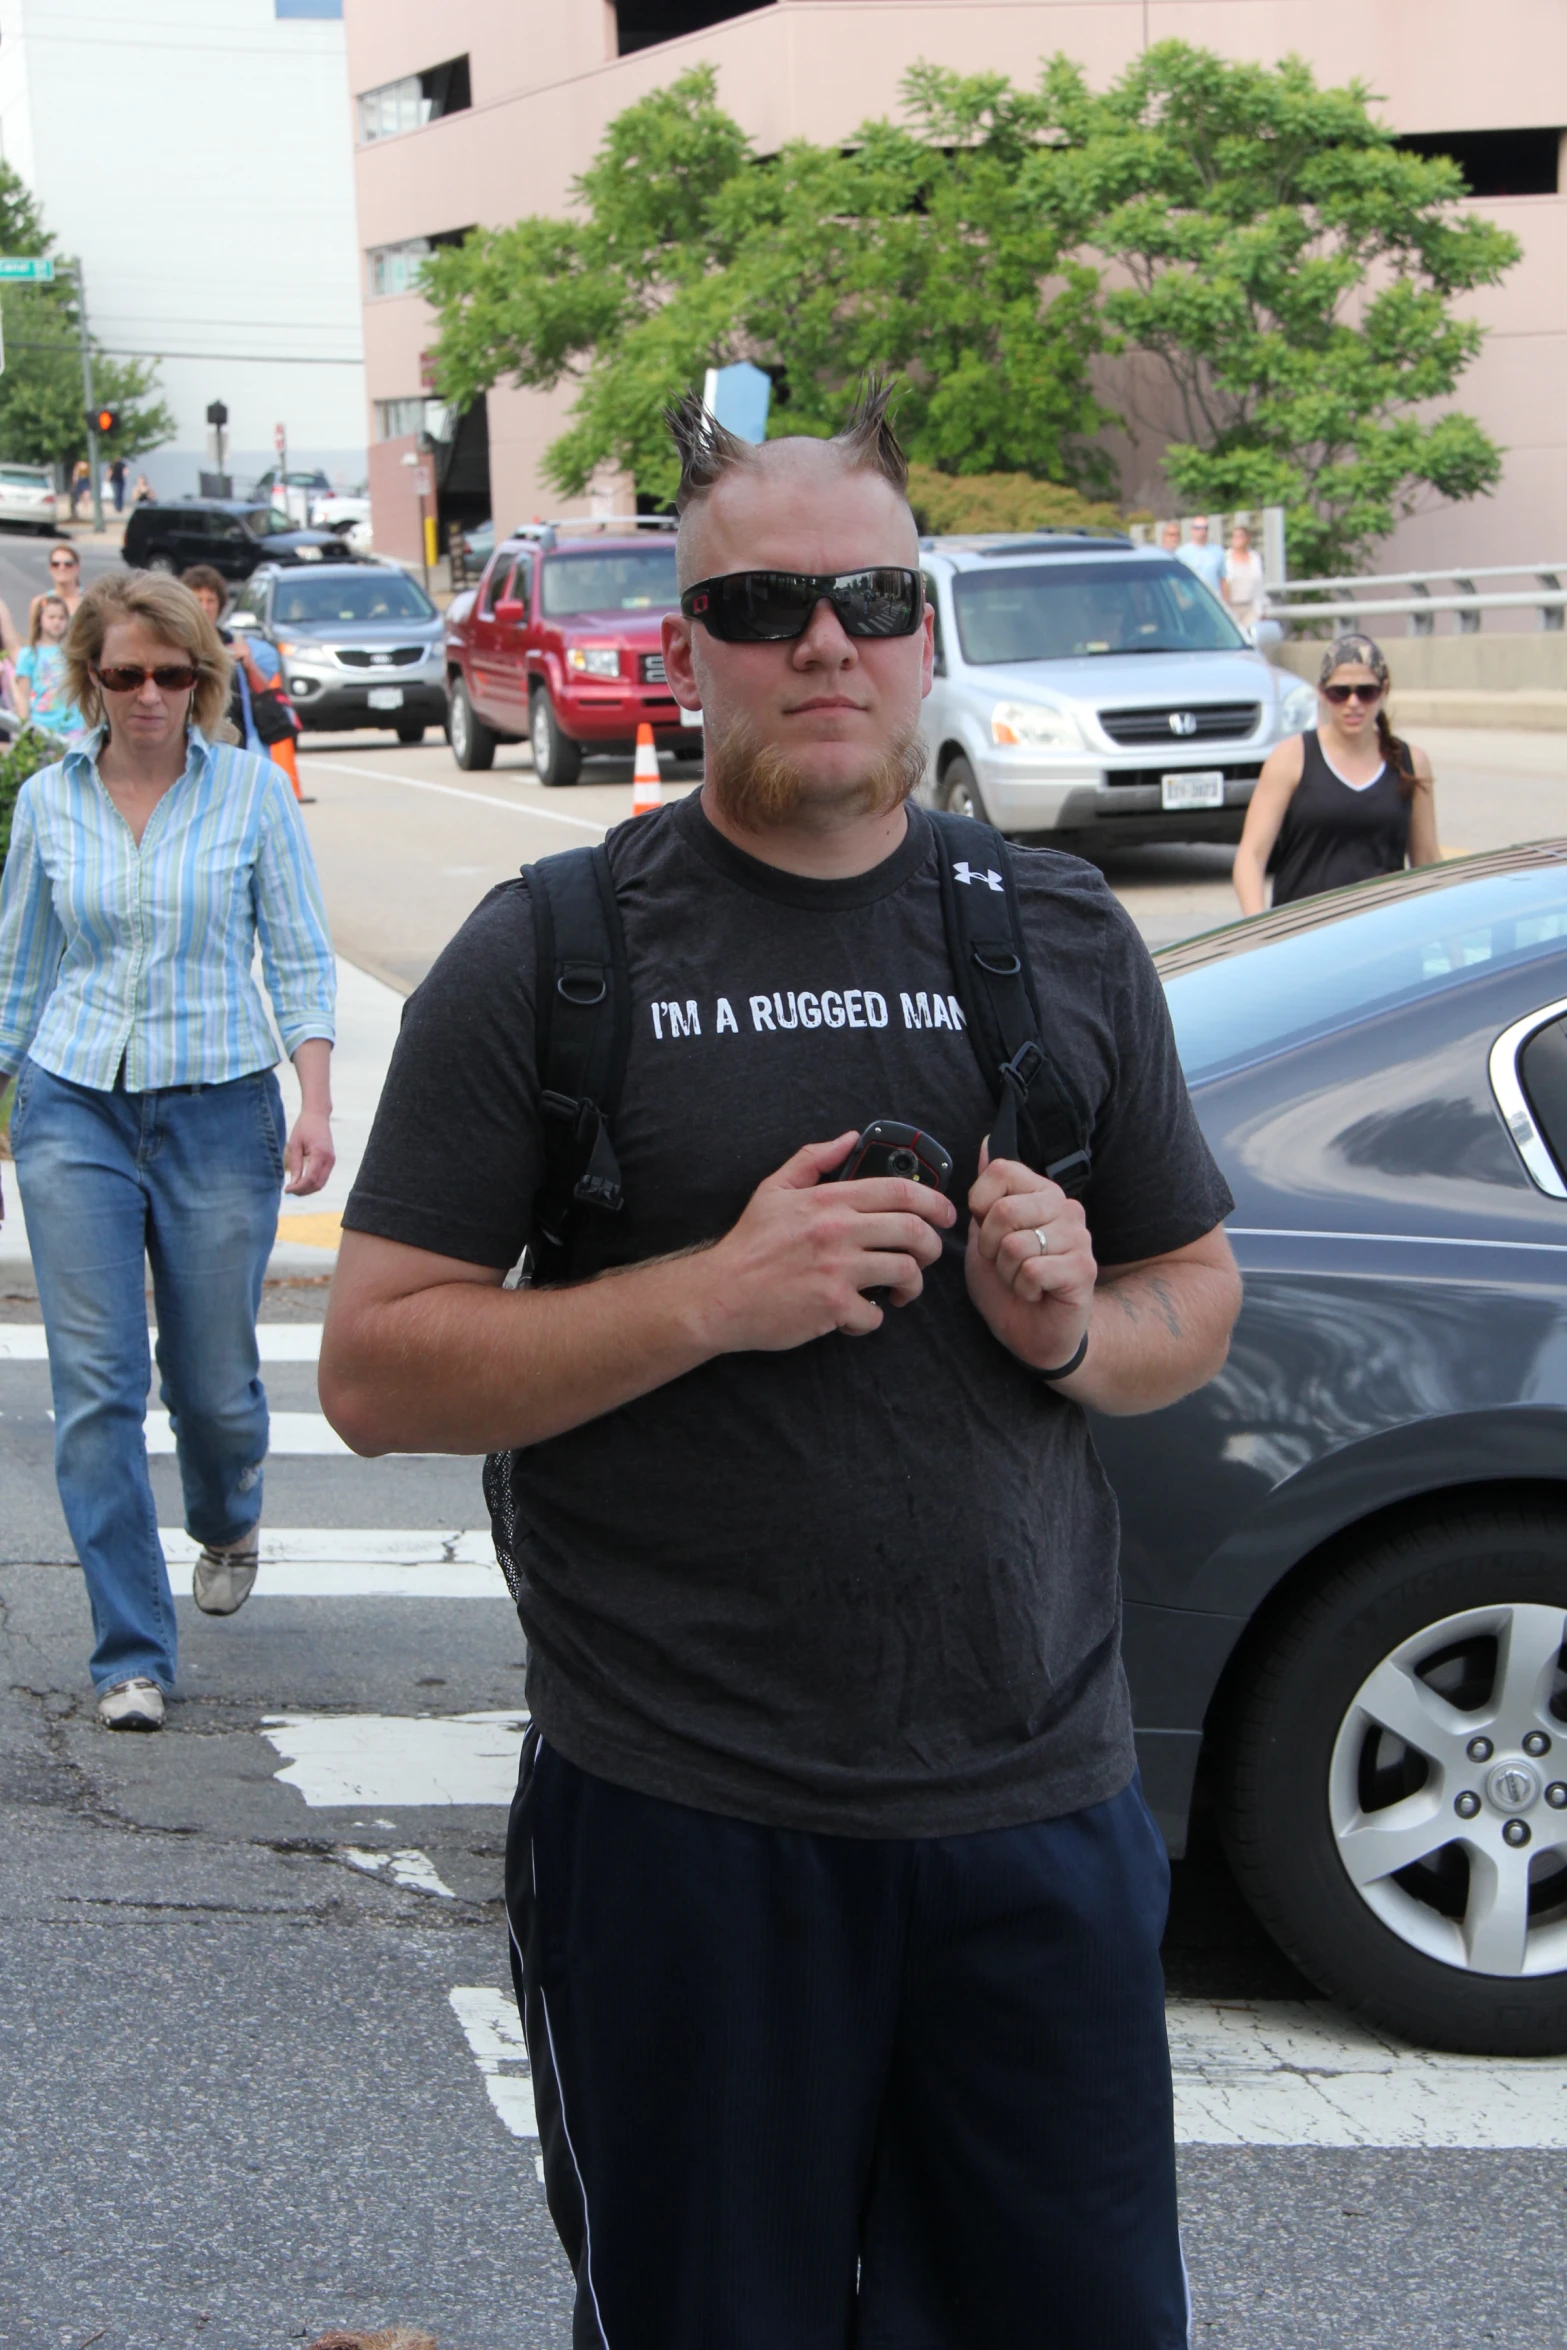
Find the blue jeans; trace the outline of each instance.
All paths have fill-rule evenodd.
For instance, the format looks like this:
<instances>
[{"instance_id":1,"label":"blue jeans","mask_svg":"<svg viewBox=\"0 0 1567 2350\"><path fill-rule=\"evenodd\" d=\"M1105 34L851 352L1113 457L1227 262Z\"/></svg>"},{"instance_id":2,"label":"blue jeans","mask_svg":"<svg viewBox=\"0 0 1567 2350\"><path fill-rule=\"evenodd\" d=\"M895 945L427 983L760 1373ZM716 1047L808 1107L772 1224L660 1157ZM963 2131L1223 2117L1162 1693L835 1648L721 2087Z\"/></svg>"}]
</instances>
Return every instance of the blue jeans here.
<instances>
[{"instance_id":1,"label":"blue jeans","mask_svg":"<svg viewBox=\"0 0 1567 2350\"><path fill-rule=\"evenodd\" d=\"M270 1070L224 1084L135 1093L80 1087L28 1061L19 1074L10 1132L47 1337L55 1417L55 1465L62 1506L87 1583L96 1639L90 1670L98 1690L142 1674L170 1691L176 1676L178 1634L148 1468L144 1425L150 1374L144 1259L150 1261L156 1307L159 1390L174 1427L188 1533L201 1542L231 1543L259 1519L269 1423L254 1327L282 1186L285 1125L279 1087Z\"/></svg>"}]
</instances>

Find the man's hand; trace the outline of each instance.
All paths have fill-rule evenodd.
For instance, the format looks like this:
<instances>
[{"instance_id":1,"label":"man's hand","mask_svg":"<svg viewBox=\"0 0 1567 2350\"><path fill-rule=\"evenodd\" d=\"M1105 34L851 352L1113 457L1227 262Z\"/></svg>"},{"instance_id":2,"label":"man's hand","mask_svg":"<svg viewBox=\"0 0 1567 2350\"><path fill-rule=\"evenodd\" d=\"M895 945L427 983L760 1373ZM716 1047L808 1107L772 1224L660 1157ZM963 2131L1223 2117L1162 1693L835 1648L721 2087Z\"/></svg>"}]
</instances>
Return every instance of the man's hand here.
<instances>
[{"instance_id":1,"label":"man's hand","mask_svg":"<svg viewBox=\"0 0 1567 2350\"><path fill-rule=\"evenodd\" d=\"M881 1326L884 1309L862 1293L884 1289L891 1305L908 1305L922 1293L923 1271L940 1257L941 1232L956 1223L956 1208L943 1194L912 1181L886 1176L837 1184L822 1180L843 1163L858 1136L853 1129L830 1142L807 1145L757 1188L738 1222L693 1268L703 1291L703 1312L713 1353L791 1349L836 1329L848 1335L867 1335Z\"/></svg>"},{"instance_id":2,"label":"man's hand","mask_svg":"<svg viewBox=\"0 0 1567 2350\"><path fill-rule=\"evenodd\" d=\"M998 1340L1032 1367L1054 1369L1071 1358L1089 1325L1098 1272L1082 1206L1055 1184L1015 1160L992 1160L982 1144L979 1175L969 1194L971 1217L965 1272L970 1298Z\"/></svg>"}]
</instances>

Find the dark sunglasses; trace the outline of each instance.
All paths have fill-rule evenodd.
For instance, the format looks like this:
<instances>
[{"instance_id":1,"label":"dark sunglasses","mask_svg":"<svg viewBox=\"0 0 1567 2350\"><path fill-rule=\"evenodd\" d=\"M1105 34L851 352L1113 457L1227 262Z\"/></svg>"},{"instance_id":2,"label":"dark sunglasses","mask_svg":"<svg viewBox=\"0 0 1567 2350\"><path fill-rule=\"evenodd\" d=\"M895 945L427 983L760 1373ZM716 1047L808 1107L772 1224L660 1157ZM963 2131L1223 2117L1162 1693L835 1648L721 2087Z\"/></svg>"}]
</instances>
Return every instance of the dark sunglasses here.
<instances>
[{"instance_id":1,"label":"dark sunglasses","mask_svg":"<svg viewBox=\"0 0 1567 2350\"><path fill-rule=\"evenodd\" d=\"M167 664L149 669L140 665L118 665L93 670L93 674L99 686L110 693L133 693L142 689L149 677L161 691L189 691L197 682L199 671L194 664Z\"/></svg>"},{"instance_id":2,"label":"dark sunglasses","mask_svg":"<svg viewBox=\"0 0 1567 2350\"><path fill-rule=\"evenodd\" d=\"M701 621L712 636L726 642L746 643L793 640L803 636L820 601L829 601L846 635L859 638L905 637L918 629L923 609L922 580L917 569L877 568L823 576L777 571L740 572L699 581L683 593L680 608L687 618Z\"/></svg>"},{"instance_id":3,"label":"dark sunglasses","mask_svg":"<svg viewBox=\"0 0 1567 2350\"><path fill-rule=\"evenodd\" d=\"M49 567L53 569L79 569L79 559L72 556L58 556L49 558Z\"/></svg>"},{"instance_id":4,"label":"dark sunglasses","mask_svg":"<svg viewBox=\"0 0 1567 2350\"><path fill-rule=\"evenodd\" d=\"M1345 706L1351 699L1369 706L1381 700L1384 690L1383 685L1374 683L1369 685L1326 684L1319 689L1325 698L1334 706Z\"/></svg>"}]
</instances>

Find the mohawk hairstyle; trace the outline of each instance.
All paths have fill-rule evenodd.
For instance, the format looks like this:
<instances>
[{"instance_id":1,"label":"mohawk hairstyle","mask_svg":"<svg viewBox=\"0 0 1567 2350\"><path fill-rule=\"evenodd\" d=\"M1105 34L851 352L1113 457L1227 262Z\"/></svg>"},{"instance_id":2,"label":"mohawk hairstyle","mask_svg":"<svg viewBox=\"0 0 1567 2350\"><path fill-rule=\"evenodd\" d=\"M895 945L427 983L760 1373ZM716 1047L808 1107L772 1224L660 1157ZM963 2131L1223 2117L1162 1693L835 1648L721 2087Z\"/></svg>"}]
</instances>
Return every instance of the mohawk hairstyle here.
<instances>
[{"instance_id":1,"label":"mohawk hairstyle","mask_svg":"<svg viewBox=\"0 0 1567 2350\"><path fill-rule=\"evenodd\" d=\"M674 503L677 516L715 487L724 474L753 460L754 447L731 433L716 420L696 392L689 391L663 413L680 457L680 479ZM824 444L839 451L850 469L876 471L902 495L907 493L908 464L888 417L895 386L877 369L866 375L846 425Z\"/></svg>"}]
</instances>

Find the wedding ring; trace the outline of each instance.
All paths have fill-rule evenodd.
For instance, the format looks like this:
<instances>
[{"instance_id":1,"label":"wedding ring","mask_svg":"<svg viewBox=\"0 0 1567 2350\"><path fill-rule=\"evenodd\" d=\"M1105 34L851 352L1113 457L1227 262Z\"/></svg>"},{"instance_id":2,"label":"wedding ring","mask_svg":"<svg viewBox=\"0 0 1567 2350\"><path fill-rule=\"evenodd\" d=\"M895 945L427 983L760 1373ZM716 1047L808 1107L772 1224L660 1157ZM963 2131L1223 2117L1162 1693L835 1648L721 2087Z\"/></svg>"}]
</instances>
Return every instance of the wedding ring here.
<instances>
[{"instance_id":1,"label":"wedding ring","mask_svg":"<svg viewBox=\"0 0 1567 2350\"><path fill-rule=\"evenodd\" d=\"M1049 1247L1048 1234L1045 1228L1034 1228L1036 1238L1039 1244L1039 1254L1044 1255L1049 1253Z\"/></svg>"}]
</instances>

